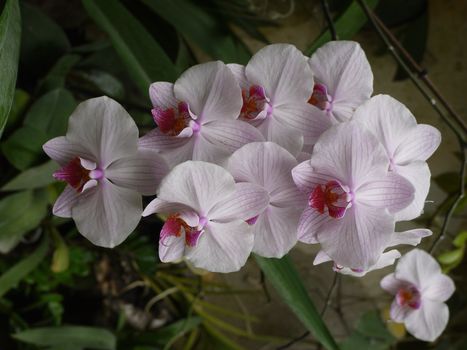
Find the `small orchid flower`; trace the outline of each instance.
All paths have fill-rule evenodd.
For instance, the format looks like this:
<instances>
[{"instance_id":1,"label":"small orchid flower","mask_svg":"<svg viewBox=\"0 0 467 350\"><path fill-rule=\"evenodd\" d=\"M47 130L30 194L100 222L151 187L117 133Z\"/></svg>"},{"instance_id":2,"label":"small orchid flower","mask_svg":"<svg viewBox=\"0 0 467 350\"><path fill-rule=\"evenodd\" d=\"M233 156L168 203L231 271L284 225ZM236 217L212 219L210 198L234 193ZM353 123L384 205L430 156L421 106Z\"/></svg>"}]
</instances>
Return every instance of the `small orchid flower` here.
<instances>
[{"instance_id":1,"label":"small orchid flower","mask_svg":"<svg viewBox=\"0 0 467 350\"><path fill-rule=\"evenodd\" d=\"M395 260L401 256L400 251L393 249L386 252L382 253L375 264L371 266L366 270L360 269L354 269L338 265L334 263L333 266L333 270L343 274L361 277L372 271L380 269L394 264ZM425 229L414 229L402 232L393 232L387 248L402 244L415 246L419 244L422 238L432 235L432 231ZM317 253L313 264L316 265L333 260L322 250Z\"/></svg>"},{"instance_id":2,"label":"small orchid flower","mask_svg":"<svg viewBox=\"0 0 467 350\"><path fill-rule=\"evenodd\" d=\"M357 122L348 122L335 125L324 133L315 145L311 159L301 163L292 170L293 179L299 189L308 196L308 205L300 219L298 230L299 240L306 243L320 243L322 248L338 265L357 269L366 270L376 263L390 239L390 233L394 232L394 221L393 214L409 205L413 199L414 188L408 180L394 173L388 172L389 163L382 146L372 134Z\"/></svg>"},{"instance_id":3,"label":"small orchid flower","mask_svg":"<svg viewBox=\"0 0 467 350\"><path fill-rule=\"evenodd\" d=\"M250 142L263 140L262 136L254 127L243 121L237 120L238 114L242 106L241 91L231 71L221 61L216 61L197 65L190 68L181 75L174 84L166 82L156 82L151 85L149 91L153 107L152 112L154 120L158 127L140 139L140 147L156 150L161 153L172 166L187 160L201 160L220 164L224 161L237 149Z\"/></svg>"},{"instance_id":4,"label":"small orchid flower","mask_svg":"<svg viewBox=\"0 0 467 350\"><path fill-rule=\"evenodd\" d=\"M413 203L403 210L395 214L397 221L414 219L422 213L427 195L430 187L430 179L431 175L426 161L438 147L441 141L441 134L437 129L429 125L418 124L409 110L402 104L390 96L384 95L377 95L357 109L353 118L361 123L379 139L385 148L389 163L390 170L407 178L415 188L415 195Z\"/></svg>"},{"instance_id":5,"label":"small orchid flower","mask_svg":"<svg viewBox=\"0 0 467 350\"><path fill-rule=\"evenodd\" d=\"M455 285L450 277L442 273L439 265L431 255L419 249L413 249L399 260L394 273L389 274L381 280L381 287L395 296L390 313L391 319L396 322L403 323L407 329L415 338L426 341L434 341L446 327L449 317L449 310L445 302L455 292Z\"/></svg>"},{"instance_id":6,"label":"small orchid flower","mask_svg":"<svg viewBox=\"0 0 467 350\"><path fill-rule=\"evenodd\" d=\"M262 256L279 258L286 254L297 242L297 231L298 221L306 203L306 197L296 188L291 175L291 171L297 164L296 159L287 151L275 143L269 142L256 142L244 146L238 150L230 157L227 167L237 182L249 182L260 186L268 192L270 200L266 209L255 218L252 227L254 235L254 243L253 252Z\"/></svg>"},{"instance_id":7,"label":"small orchid flower","mask_svg":"<svg viewBox=\"0 0 467 350\"><path fill-rule=\"evenodd\" d=\"M246 183L235 184L233 177L224 169L219 166L209 163L196 161L187 161L177 166L165 177L160 186L156 198L144 209L143 216L147 216L154 213L169 215L160 233L159 246L159 256L162 262L176 262L184 257L196 267L215 272L230 272L239 270L245 263L253 247L253 232L247 221L263 212L269 201L269 197L266 191L257 185Z\"/></svg>"},{"instance_id":8,"label":"small orchid flower","mask_svg":"<svg viewBox=\"0 0 467 350\"><path fill-rule=\"evenodd\" d=\"M299 50L292 45L284 44L273 44L265 47L257 52L251 59L246 67L236 64L228 65L236 77L242 91L243 104L239 115L239 119L246 121L255 126L261 131L266 140L275 142L296 156L302 150L304 133L311 139L315 139L328 127L329 119L319 115L315 120L313 113L313 107L307 103L313 88L313 76L304 56Z\"/></svg>"},{"instance_id":9,"label":"small orchid flower","mask_svg":"<svg viewBox=\"0 0 467 350\"><path fill-rule=\"evenodd\" d=\"M138 149L138 128L128 113L115 101L107 97L99 97L82 102L70 117L66 136L54 138L42 146L48 156L59 163L61 168L52 175L58 180L65 181L68 185L55 203L52 213L61 217L72 217L80 233L96 245L106 247L113 247L121 243L136 227L140 219L142 211L142 195L153 195L160 181L169 170L165 162L155 151Z\"/></svg>"},{"instance_id":10,"label":"small orchid flower","mask_svg":"<svg viewBox=\"0 0 467 350\"><path fill-rule=\"evenodd\" d=\"M356 108L369 99L373 91L373 75L368 61L361 47L357 42L347 41L331 41L320 48L310 57L309 64L313 73L315 82L309 103L322 111L331 119L333 123L348 121L352 116Z\"/></svg>"}]
</instances>

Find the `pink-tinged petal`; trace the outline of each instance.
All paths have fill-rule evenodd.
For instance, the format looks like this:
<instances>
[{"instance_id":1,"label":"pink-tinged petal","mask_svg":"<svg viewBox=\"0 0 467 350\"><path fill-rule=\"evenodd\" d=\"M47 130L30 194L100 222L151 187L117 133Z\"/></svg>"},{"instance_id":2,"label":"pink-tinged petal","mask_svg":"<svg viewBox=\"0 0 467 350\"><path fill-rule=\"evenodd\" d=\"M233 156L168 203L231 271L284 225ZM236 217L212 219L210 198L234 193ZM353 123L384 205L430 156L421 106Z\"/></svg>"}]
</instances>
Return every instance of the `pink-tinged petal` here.
<instances>
[{"instance_id":1,"label":"pink-tinged petal","mask_svg":"<svg viewBox=\"0 0 467 350\"><path fill-rule=\"evenodd\" d=\"M225 149L228 152L232 153L241 147L252 142L263 141L264 139L261 133L253 126L240 120L224 120L220 121L214 121L204 124L202 128L202 136L216 147Z\"/></svg>"},{"instance_id":2,"label":"pink-tinged petal","mask_svg":"<svg viewBox=\"0 0 467 350\"><path fill-rule=\"evenodd\" d=\"M238 182L249 182L257 184L263 187L270 193L280 189L284 189L285 186L292 188L294 187L291 177L291 170L297 163L295 158L288 152L277 144L270 142L254 142L246 145L239 149L230 157L227 168Z\"/></svg>"},{"instance_id":3,"label":"pink-tinged petal","mask_svg":"<svg viewBox=\"0 0 467 350\"><path fill-rule=\"evenodd\" d=\"M174 84L167 82L155 82L150 85L149 90L149 95L153 106L156 106L162 109L166 110L171 108L176 109L178 108L178 102L174 94Z\"/></svg>"},{"instance_id":4,"label":"pink-tinged petal","mask_svg":"<svg viewBox=\"0 0 467 350\"><path fill-rule=\"evenodd\" d=\"M73 205L78 201L79 193L74 188L68 185L63 191L57 199L53 207L53 214L60 217L68 218L72 216L72 209Z\"/></svg>"},{"instance_id":5,"label":"pink-tinged petal","mask_svg":"<svg viewBox=\"0 0 467 350\"><path fill-rule=\"evenodd\" d=\"M317 254L313 262L313 265L318 265L327 262L332 261L332 259L322 250L320 250Z\"/></svg>"},{"instance_id":6,"label":"pink-tinged petal","mask_svg":"<svg viewBox=\"0 0 467 350\"><path fill-rule=\"evenodd\" d=\"M307 148L311 148L309 153L311 153L312 146L316 143L320 136L333 125L333 119L328 116L325 112L313 106L309 106L310 110L311 118L310 123L303 129L304 141L304 151L306 146Z\"/></svg>"},{"instance_id":7,"label":"pink-tinged petal","mask_svg":"<svg viewBox=\"0 0 467 350\"><path fill-rule=\"evenodd\" d=\"M210 222L201 236L196 246L188 249L187 260L192 263L195 267L204 269L213 272L218 272L225 273L237 271L245 264L247 259L251 252L253 245L253 234L250 226L245 222L241 220L238 220L227 223L222 223Z\"/></svg>"},{"instance_id":8,"label":"pink-tinged petal","mask_svg":"<svg viewBox=\"0 0 467 350\"><path fill-rule=\"evenodd\" d=\"M72 216L75 222L79 232L94 244L103 247L112 248L123 242L133 231L136 227L140 219L142 211L142 202L141 195L134 191L119 187L104 178L97 186L85 192L79 197L79 201L72 206Z\"/></svg>"},{"instance_id":9,"label":"pink-tinged petal","mask_svg":"<svg viewBox=\"0 0 467 350\"><path fill-rule=\"evenodd\" d=\"M390 251L383 253L379 258L375 265L373 265L367 270L356 269L346 268L348 267L339 268L337 272L344 274L353 276L358 277L363 277L369 272L387 267L388 266L393 265L396 259L400 258L401 254L396 250L390 250Z\"/></svg>"},{"instance_id":10,"label":"pink-tinged petal","mask_svg":"<svg viewBox=\"0 0 467 350\"><path fill-rule=\"evenodd\" d=\"M253 252L261 256L272 258L280 258L287 254L292 247L297 243L297 227L301 211L295 208L281 208L270 205L258 218L257 222L252 226L254 234L254 243Z\"/></svg>"},{"instance_id":11,"label":"pink-tinged petal","mask_svg":"<svg viewBox=\"0 0 467 350\"><path fill-rule=\"evenodd\" d=\"M93 155L79 144L74 144L68 141L66 137L62 136L50 140L43 145L43 149L46 154L52 159L56 161L59 165L64 166L68 164L72 160L77 157L80 157L92 160L95 159Z\"/></svg>"},{"instance_id":12,"label":"pink-tinged petal","mask_svg":"<svg viewBox=\"0 0 467 350\"><path fill-rule=\"evenodd\" d=\"M340 219L330 219L320 227L317 233L317 239L323 249L334 261L337 265L344 266L354 269L368 270L371 266L376 264L383 251L387 246L392 232L394 232L394 222L393 217L383 210L362 205L355 204L346 211L346 214Z\"/></svg>"},{"instance_id":13,"label":"pink-tinged petal","mask_svg":"<svg viewBox=\"0 0 467 350\"><path fill-rule=\"evenodd\" d=\"M369 179L377 179L385 176L389 165L388 159L384 150L381 144L372 133L367 130L359 123L352 121L335 125L322 134L317 143L315 144L311 161L311 166L319 173L325 175L331 175L334 180L338 180L342 185L346 185L352 188L357 188Z\"/></svg>"},{"instance_id":14,"label":"pink-tinged petal","mask_svg":"<svg viewBox=\"0 0 467 350\"><path fill-rule=\"evenodd\" d=\"M408 332L416 338L420 340L431 342L435 340L439 337L446 327L449 319L449 310L446 304L442 303L442 302L423 299L421 308L409 314L405 319L405 325Z\"/></svg>"},{"instance_id":15,"label":"pink-tinged petal","mask_svg":"<svg viewBox=\"0 0 467 350\"><path fill-rule=\"evenodd\" d=\"M185 250L185 234L178 236L169 236L163 241L165 242L159 241L158 255L161 262L178 262L183 258Z\"/></svg>"},{"instance_id":16,"label":"pink-tinged petal","mask_svg":"<svg viewBox=\"0 0 467 350\"><path fill-rule=\"evenodd\" d=\"M299 219L299 223L297 231L298 238L301 242L309 244L314 244L319 243L317 239L317 235L322 226L332 219L327 215L320 214L317 210L309 207L306 207Z\"/></svg>"},{"instance_id":17,"label":"pink-tinged petal","mask_svg":"<svg viewBox=\"0 0 467 350\"><path fill-rule=\"evenodd\" d=\"M192 159L195 161L200 161L212 163L219 165L224 167L229 157L233 153L226 147L220 147L217 145L215 145L206 139L203 134L200 133L197 137L194 142L193 154Z\"/></svg>"},{"instance_id":18,"label":"pink-tinged petal","mask_svg":"<svg viewBox=\"0 0 467 350\"><path fill-rule=\"evenodd\" d=\"M373 97L367 102L360 106L356 111L352 119L359 122L375 135L377 139L381 141L387 153L388 157L396 161L394 158L395 153L402 141L406 139L411 134L416 131L417 124L415 119L411 112L400 102L388 95L378 95Z\"/></svg>"},{"instance_id":19,"label":"pink-tinged petal","mask_svg":"<svg viewBox=\"0 0 467 350\"><path fill-rule=\"evenodd\" d=\"M380 282L380 284L381 288L393 295L396 295L399 289L407 284L407 283L396 278L394 273L385 276Z\"/></svg>"},{"instance_id":20,"label":"pink-tinged petal","mask_svg":"<svg viewBox=\"0 0 467 350\"><path fill-rule=\"evenodd\" d=\"M278 106L285 103L302 102L306 102L311 95L313 87L313 79L311 71L307 64L306 59L300 51L292 45L288 44L273 44L265 47L258 51L250 60L245 69L245 73L249 81L254 85L258 85L264 87L266 94L270 99L273 106Z\"/></svg>"},{"instance_id":21,"label":"pink-tinged petal","mask_svg":"<svg viewBox=\"0 0 467 350\"><path fill-rule=\"evenodd\" d=\"M453 280L449 276L442 274L438 274L430 280L430 283L426 285L424 289L421 292L424 298L429 299L433 301L438 301L443 302L449 299L452 295L456 289Z\"/></svg>"},{"instance_id":22,"label":"pink-tinged petal","mask_svg":"<svg viewBox=\"0 0 467 350\"><path fill-rule=\"evenodd\" d=\"M391 304L390 313L391 320L398 323L404 323L408 317L412 314L421 311L419 310L415 310L411 308L404 306L399 305L399 304L395 298Z\"/></svg>"},{"instance_id":23,"label":"pink-tinged petal","mask_svg":"<svg viewBox=\"0 0 467 350\"><path fill-rule=\"evenodd\" d=\"M190 207L180 203L170 202L165 201L158 198L156 198L150 202L143 211L142 216L145 217L150 215L156 213L167 215L176 215L191 227L197 227L199 223L199 217L195 211Z\"/></svg>"},{"instance_id":24,"label":"pink-tinged petal","mask_svg":"<svg viewBox=\"0 0 467 350\"><path fill-rule=\"evenodd\" d=\"M390 243L389 241L389 246L394 246L404 244L415 246L420 243L422 238L432 235L432 231L428 229L413 229L408 231L400 232L394 232L392 235Z\"/></svg>"},{"instance_id":25,"label":"pink-tinged petal","mask_svg":"<svg viewBox=\"0 0 467 350\"><path fill-rule=\"evenodd\" d=\"M394 158L396 163L400 165L406 164L417 160L426 161L436 150L441 142L441 133L435 128L429 125L419 124L416 128L409 133L404 140L400 143L395 151Z\"/></svg>"},{"instance_id":26,"label":"pink-tinged petal","mask_svg":"<svg viewBox=\"0 0 467 350\"><path fill-rule=\"evenodd\" d=\"M301 152L296 156L297 162L301 163L305 161L309 161L310 160L313 149L313 146L308 145L304 145L303 148L302 152Z\"/></svg>"},{"instance_id":27,"label":"pink-tinged petal","mask_svg":"<svg viewBox=\"0 0 467 350\"><path fill-rule=\"evenodd\" d=\"M162 181L158 191L158 198L166 201L180 203L189 206L201 215L206 215L214 205L228 197L235 192L235 183L233 177L226 170L219 166L205 162L195 161L187 161L175 167Z\"/></svg>"},{"instance_id":28,"label":"pink-tinged petal","mask_svg":"<svg viewBox=\"0 0 467 350\"><path fill-rule=\"evenodd\" d=\"M373 91L373 75L368 61L363 51L358 43L349 41L333 41L324 45L315 52L310 58L309 63L313 72L315 81L327 86L327 93L332 97L332 113L335 118L340 121L345 121L351 118L354 110L365 101L369 99Z\"/></svg>"},{"instance_id":29,"label":"pink-tinged petal","mask_svg":"<svg viewBox=\"0 0 467 350\"><path fill-rule=\"evenodd\" d=\"M413 249L400 259L395 271L396 278L409 282L416 286L419 290L423 290L430 284L432 279L441 274L441 268L434 258L425 251L418 249Z\"/></svg>"},{"instance_id":30,"label":"pink-tinged petal","mask_svg":"<svg viewBox=\"0 0 467 350\"><path fill-rule=\"evenodd\" d=\"M134 121L131 117L119 103L107 97L103 96L98 98L89 99L79 104L69 119L68 131L66 137L72 144L79 144L95 157L91 158L83 157L84 158L95 161L104 169L111 163L120 158L134 155L137 151L138 129Z\"/></svg>"},{"instance_id":31,"label":"pink-tinged petal","mask_svg":"<svg viewBox=\"0 0 467 350\"><path fill-rule=\"evenodd\" d=\"M308 195L319 185L324 184L332 180L332 177L314 172L313 168L311 167L311 163L309 159L302 162L292 169L292 176L295 183L299 190Z\"/></svg>"},{"instance_id":32,"label":"pink-tinged petal","mask_svg":"<svg viewBox=\"0 0 467 350\"><path fill-rule=\"evenodd\" d=\"M395 213L407 207L414 200L414 192L415 190L410 181L397 174L390 172L385 176L378 179L372 179L362 185L355 191L356 193L355 200L366 205L381 209L386 208L391 213Z\"/></svg>"},{"instance_id":33,"label":"pink-tinged petal","mask_svg":"<svg viewBox=\"0 0 467 350\"><path fill-rule=\"evenodd\" d=\"M233 74L227 66L219 61L196 65L185 71L175 83L174 88L174 92L177 99L188 103L192 112L196 115L201 122L204 123L215 120L233 120L237 118L243 102L241 95L241 90Z\"/></svg>"},{"instance_id":34,"label":"pink-tinged petal","mask_svg":"<svg viewBox=\"0 0 467 350\"><path fill-rule=\"evenodd\" d=\"M273 118L266 118L258 127L266 141L270 141L275 143L284 148L294 156L298 155L301 151L303 147L303 135L295 129L282 125Z\"/></svg>"},{"instance_id":35,"label":"pink-tinged petal","mask_svg":"<svg viewBox=\"0 0 467 350\"><path fill-rule=\"evenodd\" d=\"M218 222L227 222L240 219L246 221L259 215L265 210L269 203L270 198L266 190L262 187L251 183L244 182L235 184L235 192L226 198L219 202L207 213L207 217L211 220Z\"/></svg>"},{"instance_id":36,"label":"pink-tinged petal","mask_svg":"<svg viewBox=\"0 0 467 350\"><path fill-rule=\"evenodd\" d=\"M282 186L278 188L270 193L271 199L270 204L280 208L283 207L299 208L302 212L306 205L306 196L300 191L298 189L290 178L289 181Z\"/></svg>"},{"instance_id":37,"label":"pink-tinged petal","mask_svg":"<svg viewBox=\"0 0 467 350\"><path fill-rule=\"evenodd\" d=\"M170 171L164 159L157 152L145 149L140 149L136 154L131 157L120 158L109 165L105 172L105 176L116 185L137 191L144 195L154 195L162 179Z\"/></svg>"},{"instance_id":38,"label":"pink-tinged petal","mask_svg":"<svg viewBox=\"0 0 467 350\"><path fill-rule=\"evenodd\" d=\"M245 74L245 66L239 64L231 63L232 64L227 64L227 67L230 69L239 85L242 90L247 90L249 89L251 84L248 81Z\"/></svg>"},{"instance_id":39,"label":"pink-tinged petal","mask_svg":"<svg viewBox=\"0 0 467 350\"><path fill-rule=\"evenodd\" d=\"M430 187L430 182L431 174L427 163L423 161L415 161L403 166L396 166L394 170L396 173L404 177L411 182L415 190L414 195L414 199L410 205L395 214L396 221L403 221L415 219L422 214Z\"/></svg>"}]
</instances>

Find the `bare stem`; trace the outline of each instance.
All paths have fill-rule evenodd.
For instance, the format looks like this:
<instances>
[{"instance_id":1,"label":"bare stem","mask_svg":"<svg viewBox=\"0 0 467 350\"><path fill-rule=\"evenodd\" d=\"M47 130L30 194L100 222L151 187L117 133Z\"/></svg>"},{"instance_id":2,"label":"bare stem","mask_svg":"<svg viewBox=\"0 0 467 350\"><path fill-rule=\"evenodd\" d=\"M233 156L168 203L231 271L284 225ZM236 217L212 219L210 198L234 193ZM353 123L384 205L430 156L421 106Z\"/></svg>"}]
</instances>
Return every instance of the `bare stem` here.
<instances>
[{"instance_id":1,"label":"bare stem","mask_svg":"<svg viewBox=\"0 0 467 350\"><path fill-rule=\"evenodd\" d=\"M336 29L330 13L329 5L327 0L321 0L321 4L323 11L332 39L333 40L338 40L338 37Z\"/></svg>"}]
</instances>

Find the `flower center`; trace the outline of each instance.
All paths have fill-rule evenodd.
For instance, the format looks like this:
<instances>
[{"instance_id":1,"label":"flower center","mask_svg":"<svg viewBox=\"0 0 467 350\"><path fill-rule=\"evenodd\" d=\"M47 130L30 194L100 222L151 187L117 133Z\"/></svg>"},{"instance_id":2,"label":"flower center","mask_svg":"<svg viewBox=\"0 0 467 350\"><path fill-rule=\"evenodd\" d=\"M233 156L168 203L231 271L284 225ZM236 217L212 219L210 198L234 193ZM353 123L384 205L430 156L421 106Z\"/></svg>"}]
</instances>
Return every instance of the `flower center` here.
<instances>
[{"instance_id":1,"label":"flower center","mask_svg":"<svg viewBox=\"0 0 467 350\"><path fill-rule=\"evenodd\" d=\"M184 234L185 241L185 245L189 247L195 247L201 235L204 231L203 228L207 221L206 219L202 224L201 221L201 217L199 227L191 227L182 219L178 213L169 216L165 222L160 233L160 240L161 244L165 245L169 245L168 242L171 238L176 237L182 237Z\"/></svg>"},{"instance_id":2,"label":"flower center","mask_svg":"<svg viewBox=\"0 0 467 350\"><path fill-rule=\"evenodd\" d=\"M60 181L65 181L71 186L76 189L77 192L82 192L87 189L91 188L97 185L98 181L104 177L104 170L97 168L97 164L93 162L79 157L75 157L68 163L65 166L53 173L53 177Z\"/></svg>"},{"instance_id":3,"label":"flower center","mask_svg":"<svg viewBox=\"0 0 467 350\"><path fill-rule=\"evenodd\" d=\"M312 96L310 98L308 102L309 103L315 106L324 111L329 112L332 110L332 98L327 92L327 88L324 84L316 83L314 84Z\"/></svg>"},{"instance_id":4,"label":"flower center","mask_svg":"<svg viewBox=\"0 0 467 350\"><path fill-rule=\"evenodd\" d=\"M267 112L270 107L263 87L257 85L253 85L248 89L242 89L242 95L243 103L240 114L240 119L247 120L261 119L266 118Z\"/></svg>"},{"instance_id":5,"label":"flower center","mask_svg":"<svg viewBox=\"0 0 467 350\"><path fill-rule=\"evenodd\" d=\"M352 197L348 190L347 190L336 181L330 181L325 184L316 186L310 194L308 201L309 206L315 209L322 214L324 214L326 207L329 215L334 218L342 218L347 210L351 205L351 201Z\"/></svg>"},{"instance_id":6,"label":"flower center","mask_svg":"<svg viewBox=\"0 0 467 350\"><path fill-rule=\"evenodd\" d=\"M159 107L155 107L151 110L154 120L161 132L167 135L172 136L191 136L192 132L190 129L194 129L192 125L194 122L189 110L188 104L185 102L179 102L177 109L173 108L163 109ZM199 129L199 125L195 123L198 128L196 131L200 130Z\"/></svg>"},{"instance_id":7,"label":"flower center","mask_svg":"<svg viewBox=\"0 0 467 350\"><path fill-rule=\"evenodd\" d=\"M407 286L406 286L399 289L396 295L396 300L399 305L404 307L408 307L414 309L419 309L421 305L421 295L419 291L415 286L411 285Z\"/></svg>"}]
</instances>

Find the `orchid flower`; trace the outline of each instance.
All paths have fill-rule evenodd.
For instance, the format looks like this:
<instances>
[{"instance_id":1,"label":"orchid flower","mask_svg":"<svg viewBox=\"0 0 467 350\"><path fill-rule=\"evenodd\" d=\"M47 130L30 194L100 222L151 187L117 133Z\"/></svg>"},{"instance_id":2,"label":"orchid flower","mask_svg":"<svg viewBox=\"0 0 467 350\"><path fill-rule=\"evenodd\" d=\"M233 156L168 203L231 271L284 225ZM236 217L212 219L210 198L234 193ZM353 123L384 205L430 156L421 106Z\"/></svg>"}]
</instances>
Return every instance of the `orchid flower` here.
<instances>
[{"instance_id":1,"label":"orchid flower","mask_svg":"<svg viewBox=\"0 0 467 350\"><path fill-rule=\"evenodd\" d=\"M96 245L106 247L113 247L121 243L136 227L140 219L142 211L142 195L154 195L159 182L168 171L165 161L154 151L138 149L138 129L133 120L120 104L107 97L99 97L82 102L70 117L66 136L54 138L46 143L43 148L47 155L58 163L62 167L52 175L58 180L64 181L68 184L55 203L53 209L54 214L61 217L72 217L80 233Z\"/></svg>"},{"instance_id":2,"label":"orchid flower","mask_svg":"<svg viewBox=\"0 0 467 350\"><path fill-rule=\"evenodd\" d=\"M315 118L313 114L313 107L307 103L312 93L313 85L313 77L310 69L303 54L291 44L273 44L265 47L257 52L251 59L246 67L236 64L229 64L228 66L234 74L241 88L243 100L243 104L240 112L239 119L249 122L260 130L267 141L275 142L296 156L301 151L303 144L303 133L313 142L329 125L329 118L319 115Z\"/></svg>"},{"instance_id":3,"label":"orchid flower","mask_svg":"<svg viewBox=\"0 0 467 350\"><path fill-rule=\"evenodd\" d=\"M322 248L337 265L364 270L375 264L389 241L394 228L394 219L393 214L407 207L413 199L414 188L408 180L394 173L388 172L389 161L381 144L368 130L356 122L349 122L336 125L323 133L314 147L313 154L310 161L302 162L292 170L293 179L300 190L308 196L308 205L301 216L298 229L299 240L306 243L320 243Z\"/></svg>"},{"instance_id":4,"label":"orchid flower","mask_svg":"<svg viewBox=\"0 0 467 350\"><path fill-rule=\"evenodd\" d=\"M442 273L439 265L431 255L419 249L414 249L401 258L396 267L395 272L388 275L381 280L381 287L395 296L390 313L391 319L396 322L403 323L407 329L415 338L426 341L434 341L446 327L449 317L449 310L445 302L455 292L455 285L450 277Z\"/></svg>"},{"instance_id":5,"label":"orchid flower","mask_svg":"<svg viewBox=\"0 0 467 350\"><path fill-rule=\"evenodd\" d=\"M190 68L181 75L174 84L166 82L156 82L151 85L149 91L153 106L152 113L154 120L158 127L140 139L140 147L156 150L161 153L172 166L187 160L201 160L220 164L228 158L235 150L252 141L262 141L263 137L256 129L247 123L237 119L242 103L241 91L231 71L221 61L216 61L197 65Z\"/></svg>"},{"instance_id":6,"label":"orchid flower","mask_svg":"<svg viewBox=\"0 0 467 350\"><path fill-rule=\"evenodd\" d=\"M357 42L347 41L331 41L320 48L310 57L309 64L314 76L315 82L309 103L322 111L330 118L333 123L348 121L352 116L356 108L369 99L373 91L373 75L368 61L361 47Z\"/></svg>"},{"instance_id":7,"label":"orchid flower","mask_svg":"<svg viewBox=\"0 0 467 350\"><path fill-rule=\"evenodd\" d=\"M142 216L147 216L154 213L169 215L160 233L159 246L159 256L162 262L176 262L184 257L196 267L215 272L230 272L239 270L245 263L253 247L253 232L247 221L263 212L269 201L269 197L266 191L257 185L246 183L235 184L233 177L222 167L210 163L195 161L187 161L177 166L164 178L157 192L158 197L145 208Z\"/></svg>"},{"instance_id":8,"label":"orchid flower","mask_svg":"<svg viewBox=\"0 0 467 350\"><path fill-rule=\"evenodd\" d=\"M427 195L430 187L430 179L431 175L426 161L438 147L441 141L441 134L437 129L429 125L422 124L418 125L413 115L402 103L387 95L377 95L357 109L353 118L361 123L381 141L388 157L390 170L403 176L409 180L415 188L415 197L413 203L403 210L396 214L396 221L414 219L422 213Z\"/></svg>"},{"instance_id":9,"label":"orchid flower","mask_svg":"<svg viewBox=\"0 0 467 350\"><path fill-rule=\"evenodd\" d=\"M395 249L388 250L390 251L382 253L374 265L370 266L367 270L359 269L353 269L348 267L340 266L334 263L333 266L333 270L340 273L360 277L364 276L369 272L383 268L394 264L395 260L399 258L401 255L399 251ZM402 244L415 246L419 244L422 238L432 235L432 231L427 229L414 229L402 232L395 232L392 234L389 242L387 248ZM315 265L333 260L322 250L317 254L313 263Z\"/></svg>"},{"instance_id":10,"label":"orchid flower","mask_svg":"<svg viewBox=\"0 0 467 350\"><path fill-rule=\"evenodd\" d=\"M229 160L227 167L237 182L249 182L264 188L269 194L269 203L265 210L250 221L254 235L254 243L253 252L262 256L280 258L288 252L297 242L297 231L298 221L306 203L306 197L296 188L291 175L291 171L297 164L296 159L286 150L272 142L258 142L246 145L235 152Z\"/></svg>"}]
</instances>

